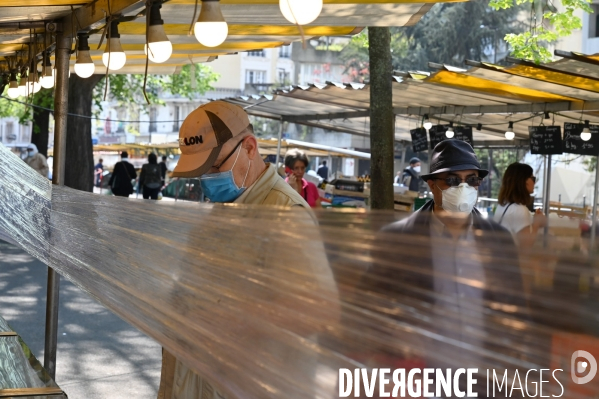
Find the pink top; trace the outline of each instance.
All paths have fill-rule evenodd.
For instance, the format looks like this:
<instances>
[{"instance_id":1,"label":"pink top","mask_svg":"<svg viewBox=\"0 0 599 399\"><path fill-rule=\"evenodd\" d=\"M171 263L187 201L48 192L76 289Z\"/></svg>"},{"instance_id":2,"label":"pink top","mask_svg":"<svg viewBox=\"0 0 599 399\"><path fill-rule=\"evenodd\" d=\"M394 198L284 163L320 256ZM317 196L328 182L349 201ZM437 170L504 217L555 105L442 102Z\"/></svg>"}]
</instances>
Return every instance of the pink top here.
<instances>
[{"instance_id":1,"label":"pink top","mask_svg":"<svg viewBox=\"0 0 599 399\"><path fill-rule=\"evenodd\" d=\"M316 207L319 196L318 190L315 184L307 181L302 178L302 191L301 195L312 208ZM286 178L285 181L288 182L288 178Z\"/></svg>"}]
</instances>

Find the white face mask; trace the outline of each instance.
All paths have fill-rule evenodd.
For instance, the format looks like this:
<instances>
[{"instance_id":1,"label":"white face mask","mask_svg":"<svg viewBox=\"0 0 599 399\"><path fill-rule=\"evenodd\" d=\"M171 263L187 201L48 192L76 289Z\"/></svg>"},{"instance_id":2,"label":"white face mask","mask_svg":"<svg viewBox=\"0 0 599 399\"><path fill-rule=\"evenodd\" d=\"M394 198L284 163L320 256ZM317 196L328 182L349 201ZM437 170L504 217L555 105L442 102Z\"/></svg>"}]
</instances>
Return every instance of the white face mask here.
<instances>
[{"instance_id":1,"label":"white face mask","mask_svg":"<svg viewBox=\"0 0 599 399\"><path fill-rule=\"evenodd\" d=\"M413 167L413 170L418 173L422 172L421 171L421 166L415 166L417 167Z\"/></svg>"},{"instance_id":2,"label":"white face mask","mask_svg":"<svg viewBox=\"0 0 599 399\"><path fill-rule=\"evenodd\" d=\"M462 183L456 187L451 187L445 190L442 190L442 208L447 211L458 213L471 213L476 203L478 196L478 190L466 183Z\"/></svg>"}]
</instances>

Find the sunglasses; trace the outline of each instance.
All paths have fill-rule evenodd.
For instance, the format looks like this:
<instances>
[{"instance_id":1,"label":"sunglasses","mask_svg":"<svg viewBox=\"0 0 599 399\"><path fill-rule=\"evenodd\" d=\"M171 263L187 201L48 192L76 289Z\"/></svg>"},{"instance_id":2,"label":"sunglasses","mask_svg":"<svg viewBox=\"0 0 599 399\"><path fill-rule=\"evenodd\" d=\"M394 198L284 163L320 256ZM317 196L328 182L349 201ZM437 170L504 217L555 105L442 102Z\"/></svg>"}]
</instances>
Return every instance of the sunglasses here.
<instances>
[{"instance_id":1,"label":"sunglasses","mask_svg":"<svg viewBox=\"0 0 599 399\"><path fill-rule=\"evenodd\" d=\"M536 183L537 179L536 176L531 176L530 179L532 179L533 183Z\"/></svg>"},{"instance_id":2,"label":"sunglasses","mask_svg":"<svg viewBox=\"0 0 599 399\"><path fill-rule=\"evenodd\" d=\"M447 185L451 187L455 187L459 186L462 182L466 182L469 185L473 187L479 187L483 179L477 176L470 176L465 179L461 179L460 177L455 176L451 176L446 178L434 178L434 180L443 180Z\"/></svg>"}]
</instances>

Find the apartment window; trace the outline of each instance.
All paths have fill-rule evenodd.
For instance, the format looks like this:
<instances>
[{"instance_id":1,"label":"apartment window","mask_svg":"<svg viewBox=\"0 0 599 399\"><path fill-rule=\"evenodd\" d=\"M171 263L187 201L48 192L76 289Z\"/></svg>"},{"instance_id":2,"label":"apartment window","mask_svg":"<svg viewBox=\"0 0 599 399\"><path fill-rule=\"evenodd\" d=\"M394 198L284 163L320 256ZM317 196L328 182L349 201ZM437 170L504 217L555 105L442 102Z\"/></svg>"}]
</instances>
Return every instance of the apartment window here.
<instances>
[{"instance_id":1,"label":"apartment window","mask_svg":"<svg viewBox=\"0 0 599 399\"><path fill-rule=\"evenodd\" d=\"M279 69L278 74L278 83L282 84L286 84L290 79L290 73L283 69Z\"/></svg>"},{"instance_id":2,"label":"apartment window","mask_svg":"<svg viewBox=\"0 0 599 399\"><path fill-rule=\"evenodd\" d=\"M258 84L265 83L266 79L266 71L247 70L246 73L246 83L249 84Z\"/></svg>"},{"instance_id":3,"label":"apartment window","mask_svg":"<svg viewBox=\"0 0 599 399\"><path fill-rule=\"evenodd\" d=\"M265 57L265 53L264 50L257 50L253 51L249 51L247 52L248 56L253 57Z\"/></svg>"},{"instance_id":4,"label":"apartment window","mask_svg":"<svg viewBox=\"0 0 599 399\"><path fill-rule=\"evenodd\" d=\"M291 46L284 46L280 48L279 53L279 57L282 58L291 58Z\"/></svg>"},{"instance_id":5,"label":"apartment window","mask_svg":"<svg viewBox=\"0 0 599 399\"><path fill-rule=\"evenodd\" d=\"M591 4L591 7L594 13L589 15L589 33L588 31L589 38L594 38L599 37L599 4Z\"/></svg>"},{"instance_id":6,"label":"apartment window","mask_svg":"<svg viewBox=\"0 0 599 399\"><path fill-rule=\"evenodd\" d=\"M16 134L14 132L14 123L12 122L8 122L6 123L5 134L5 139L9 142L15 141L17 138Z\"/></svg>"},{"instance_id":7,"label":"apartment window","mask_svg":"<svg viewBox=\"0 0 599 399\"><path fill-rule=\"evenodd\" d=\"M178 132L179 130L179 123L180 111L180 107L178 106L174 106L173 111L173 132Z\"/></svg>"},{"instance_id":8,"label":"apartment window","mask_svg":"<svg viewBox=\"0 0 599 399\"><path fill-rule=\"evenodd\" d=\"M149 114L150 121L149 128L149 132L152 133L157 132L157 126L156 122L157 116L157 112L156 108L151 108Z\"/></svg>"}]
</instances>

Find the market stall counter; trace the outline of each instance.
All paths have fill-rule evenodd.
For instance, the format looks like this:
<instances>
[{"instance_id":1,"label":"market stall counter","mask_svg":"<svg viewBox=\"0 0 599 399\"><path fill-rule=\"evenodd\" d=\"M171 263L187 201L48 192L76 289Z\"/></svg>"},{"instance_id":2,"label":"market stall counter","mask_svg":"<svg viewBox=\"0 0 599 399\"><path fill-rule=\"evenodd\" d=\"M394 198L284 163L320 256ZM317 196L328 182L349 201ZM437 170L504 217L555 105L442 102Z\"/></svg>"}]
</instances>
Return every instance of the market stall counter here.
<instances>
[{"instance_id":1,"label":"market stall counter","mask_svg":"<svg viewBox=\"0 0 599 399\"><path fill-rule=\"evenodd\" d=\"M6 321L0 316L0 398L28 398L30 399L42 397L49 399L67 399L67 395L60 389L47 373L18 334L12 330Z\"/></svg>"}]
</instances>

